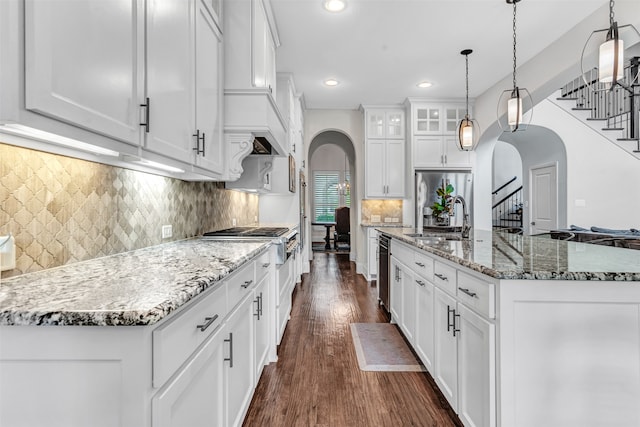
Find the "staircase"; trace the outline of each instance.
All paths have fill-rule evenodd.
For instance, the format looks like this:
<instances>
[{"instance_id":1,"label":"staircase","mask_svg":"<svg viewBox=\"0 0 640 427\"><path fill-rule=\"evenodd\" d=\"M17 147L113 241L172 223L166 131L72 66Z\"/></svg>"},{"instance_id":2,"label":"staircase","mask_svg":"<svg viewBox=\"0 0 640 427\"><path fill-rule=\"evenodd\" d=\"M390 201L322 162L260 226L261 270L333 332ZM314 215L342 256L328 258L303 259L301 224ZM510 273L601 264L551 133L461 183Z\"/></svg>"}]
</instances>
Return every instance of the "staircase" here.
<instances>
[{"instance_id":1,"label":"staircase","mask_svg":"<svg viewBox=\"0 0 640 427\"><path fill-rule=\"evenodd\" d=\"M492 207L492 225L495 230L507 231L511 233L519 234L523 234L523 188L521 185L516 188L509 191L507 195L502 197L499 201L494 203ZM491 196L495 196L501 191L516 181L516 177L513 178L493 191Z\"/></svg>"},{"instance_id":2,"label":"staircase","mask_svg":"<svg viewBox=\"0 0 640 427\"><path fill-rule=\"evenodd\" d=\"M597 81L597 69L589 70L584 77L580 76L563 86L555 96L556 104L580 119L600 134L634 157L640 159L640 86L638 81L639 61L638 56L630 59L625 67L624 78L621 82L623 86L617 85L611 89Z\"/></svg>"}]
</instances>

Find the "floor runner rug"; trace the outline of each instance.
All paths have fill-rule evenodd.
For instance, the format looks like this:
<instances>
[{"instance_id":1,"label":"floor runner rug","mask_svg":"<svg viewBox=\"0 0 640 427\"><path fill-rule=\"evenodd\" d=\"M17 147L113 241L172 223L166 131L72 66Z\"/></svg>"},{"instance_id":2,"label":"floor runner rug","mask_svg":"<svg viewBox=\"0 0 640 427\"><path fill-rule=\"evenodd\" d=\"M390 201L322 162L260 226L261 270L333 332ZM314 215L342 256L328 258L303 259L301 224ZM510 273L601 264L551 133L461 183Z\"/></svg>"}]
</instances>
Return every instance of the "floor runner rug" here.
<instances>
[{"instance_id":1,"label":"floor runner rug","mask_svg":"<svg viewBox=\"0 0 640 427\"><path fill-rule=\"evenodd\" d=\"M412 352L394 324L386 323L351 323L351 329L353 341L361 371L425 371L424 367Z\"/></svg>"}]
</instances>

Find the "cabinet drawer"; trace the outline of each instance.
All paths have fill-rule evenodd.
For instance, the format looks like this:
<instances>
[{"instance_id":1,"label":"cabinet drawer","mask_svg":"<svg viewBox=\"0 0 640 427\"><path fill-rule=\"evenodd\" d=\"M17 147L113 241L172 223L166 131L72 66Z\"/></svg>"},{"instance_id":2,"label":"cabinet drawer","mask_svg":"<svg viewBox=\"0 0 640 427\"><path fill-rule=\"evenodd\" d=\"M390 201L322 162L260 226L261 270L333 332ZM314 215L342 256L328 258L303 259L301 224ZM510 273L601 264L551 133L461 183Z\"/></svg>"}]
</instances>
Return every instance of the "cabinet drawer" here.
<instances>
[{"instance_id":1,"label":"cabinet drawer","mask_svg":"<svg viewBox=\"0 0 640 427\"><path fill-rule=\"evenodd\" d=\"M204 340L221 325L228 312L227 299L227 283L223 282L213 290L199 297L194 303L154 330L152 334L153 356L153 387L160 387L189 357Z\"/></svg>"},{"instance_id":2,"label":"cabinet drawer","mask_svg":"<svg viewBox=\"0 0 640 427\"><path fill-rule=\"evenodd\" d=\"M235 273L232 277L228 279L228 297L229 307L232 308L236 306L246 295L248 295L256 284L255 277L255 262L252 261Z\"/></svg>"},{"instance_id":3,"label":"cabinet drawer","mask_svg":"<svg viewBox=\"0 0 640 427\"><path fill-rule=\"evenodd\" d=\"M475 277L459 271L457 279L457 296L460 301L469 307L473 308L481 314L491 319L495 318L495 285L490 283L485 282Z\"/></svg>"},{"instance_id":4,"label":"cabinet drawer","mask_svg":"<svg viewBox=\"0 0 640 427\"><path fill-rule=\"evenodd\" d=\"M255 280L257 284L269 273L271 265L270 256L270 251L267 251L257 258L255 266L255 272L256 276Z\"/></svg>"},{"instance_id":5,"label":"cabinet drawer","mask_svg":"<svg viewBox=\"0 0 640 427\"><path fill-rule=\"evenodd\" d=\"M430 257L425 254L416 251L414 254L414 261L411 267L417 273L421 276L429 281L433 282L434 266L434 260Z\"/></svg>"},{"instance_id":6,"label":"cabinet drawer","mask_svg":"<svg viewBox=\"0 0 640 427\"><path fill-rule=\"evenodd\" d=\"M413 266L414 252L416 251L408 246L407 246L392 239L390 246L391 246L390 251L392 256L399 260L403 263L408 266Z\"/></svg>"},{"instance_id":7,"label":"cabinet drawer","mask_svg":"<svg viewBox=\"0 0 640 427\"><path fill-rule=\"evenodd\" d=\"M450 294L454 296L456 295L457 286L456 277L456 269L446 264L436 260L434 262L434 269L433 278L434 284L444 290Z\"/></svg>"}]
</instances>

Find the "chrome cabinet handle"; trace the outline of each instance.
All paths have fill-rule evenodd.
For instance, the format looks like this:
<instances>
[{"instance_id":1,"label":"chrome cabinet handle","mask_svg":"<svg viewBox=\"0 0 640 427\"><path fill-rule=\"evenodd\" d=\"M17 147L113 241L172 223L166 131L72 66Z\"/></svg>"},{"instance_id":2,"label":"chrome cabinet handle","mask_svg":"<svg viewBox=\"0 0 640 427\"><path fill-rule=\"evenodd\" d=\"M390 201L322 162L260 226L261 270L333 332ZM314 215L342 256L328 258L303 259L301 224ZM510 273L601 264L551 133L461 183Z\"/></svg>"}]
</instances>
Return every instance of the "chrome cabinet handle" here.
<instances>
[{"instance_id":1,"label":"chrome cabinet handle","mask_svg":"<svg viewBox=\"0 0 640 427\"><path fill-rule=\"evenodd\" d=\"M140 126L144 126L145 128L145 132L149 134L150 128L150 100L148 96L146 99L146 103L142 104L140 104L140 107L144 107L145 109L145 121L144 123L140 123Z\"/></svg>"},{"instance_id":2,"label":"chrome cabinet handle","mask_svg":"<svg viewBox=\"0 0 640 427\"><path fill-rule=\"evenodd\" d=\"M459 290L471 297L479 298L477 296L477 293L471 291L467 288L458 287Z\"/></svg>"},{"instance_id":3,"label":"chrome cabinet handle","mask_svg":"<svg viewBox=\"0 0 640 427\"><path fill-rule=\"evenodd\" d=\"M260 298L259 296L253 301L256 305L256 310L254 314L254 317L257 317L257 320L260 320Z\"/></svg>"},{"instance_id":4,"label":"chrome cabinet handle","mask_svg":"<svg viewBox=\"0 0 640 427\"><path fill-rule=\"evenodd\" d=\"M425 286L425 282L424 282L420 280L415 280L417 284L418 284L423 287Z\"/></svg>"},{"instance_id":5,"label":"chrome cabinet handle","mask_svg":"<svg viewBox=\"0 0 640 427\"><path fill-rule=\"evenodd\" d=\"M261 292L259 296L259 311L261 317L263 314L263 293Z\"/></svg>"},{"instance_id":6,"label":"chrome cabinet handle","mask_svg":"<svg viewBox=\"0 0 640 427\"><path fill-rule=\"evenodd\" d=\"M437 273L434 273L435 276L442 280L447 281L448 281L448 280L447 276Z\"/></svg>"},{"instance_id":7,"label":"chrome cabinet handle","mask_svg":"<svg viewBox=\"0 0 640 427\"><path fill-rule=\"evenodd\" d=\"M253 280L248 280L250 281L245 281L244 284L241 285L241 287L246 289L247 288L253 283Z\"/></svg>"},{"instance_id":8,"label":"chrome cabinet handle","mask_svg":"<svg viewBox=\"0 0 640 427\"><path fill-rule=\"evenodd\" d=\"M202 154L204 157L205 153L204 144L205 135L204 131L201 136L199 128L197 129L195 134L191 135L195 137L196 137L196 145L197 146L192 149L197 152L195 153L198 155ZM202 150L200 147L200 142L202 142Z\"/></svg>"},{"instance_id":9,"label":"chrome cabinet handle","mask_svg":"<svg viewBox=\"0 0 640 427\"><path fill-rule=\"evenodd\" d=\"M425 267L425 264L420 262L416 262L414 263L420 267Z\"/></svg>"},{"instance_id":10,"label":"chrome cabinet handle","mask_svg":"<svg viewBox=\"0 0 640 427\"><path fill-rule=\"evenodd\" d=\"M233 338L232 333L229 333L229 338L224 340L224 342L228 342L229 344L229 358L224 358L224 361L228 361L229 363L229 367L233 369Z\"/></svg>"},{"instance_id":11,"label":"chrome cabinet handle","mask_svg":"<svg viewBox=\"0 0 640 427\"><path fill-rule=\"evenodd\" d=\"M197 329L198 327L202 333L203 332L212 324L216 321L219 316L217 314L212 317L205 317L205 323L203 324L197 325Z\"/></svg>"},{"instance_id":12,"label":"chrome cabinet handle","mask_svg":"<svg viewBox=\"0 0 640 427\"><path fill-rule=\"evenodd\" d=\"M452 311L454 312L453 319L453 336L456 337L456 333L461 331L456 326L456 318L459 318L460 316L460 315L455 313L455 310Z\"/></svg>"},{"instance_id":13,"label":"chrome cabinet handle","mask_svg":"<svg viewBox=\"0 0 640 427\"><path fill-rule=\"evenodd\" d=\"M447 331L451 331L451 327L456 325L451 323L451 318L450 314L453 313L455 314L455 309L451 309L449 305L447 305Z\"/></svg>"},{"instance_id":14,"label":"chrome cabinet handle","mask_svg":"<svg viewBox=\"0 0 640 427\"><path fill-rule=\"evenodd\" d=\"M270 265L270 263L263 263L262 266L264 268L268 268Z\"/></svg>"}]
</instances>

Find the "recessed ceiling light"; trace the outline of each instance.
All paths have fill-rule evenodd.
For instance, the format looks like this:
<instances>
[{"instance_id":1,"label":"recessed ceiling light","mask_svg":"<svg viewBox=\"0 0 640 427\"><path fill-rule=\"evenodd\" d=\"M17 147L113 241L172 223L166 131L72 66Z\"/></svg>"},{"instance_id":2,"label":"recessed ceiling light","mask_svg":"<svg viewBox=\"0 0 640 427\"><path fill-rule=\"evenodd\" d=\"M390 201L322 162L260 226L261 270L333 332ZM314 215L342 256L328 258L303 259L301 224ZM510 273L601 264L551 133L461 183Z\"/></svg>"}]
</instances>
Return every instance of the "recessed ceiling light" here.
<instances>
[{"instance_id":1,"label":"recessed ceiling light","mask_svg":"<svg viewBox=\"0 0 640 427\"><path fill-rule=\"evenodd\" d=\"M416 85L420 88L428 88L432 86L432 83L427 81L424 81L419 83Z\"/></svg>"},{"instance_id":2,"label":"recessed ceiling light","mask_svg":"<svg viewBox=\"0 0 640 427\"><path fill-rule=\"evenodd\" d=\"M332 78L324 80L324 84L327 86L336 86L340 83L335 79Z\"/></svg>"},{"instance_id":3,"label":"recessed ceiling light","mask_svg":"<svg viewBox=\"0 0 640 427\"><path fill-rule=\"evenodd\" d=\"M343 0L326 0L324 3L324 7L327 11L334 12L339 12L345 9L347 3Z\"/></svg>"}]
</instances>

